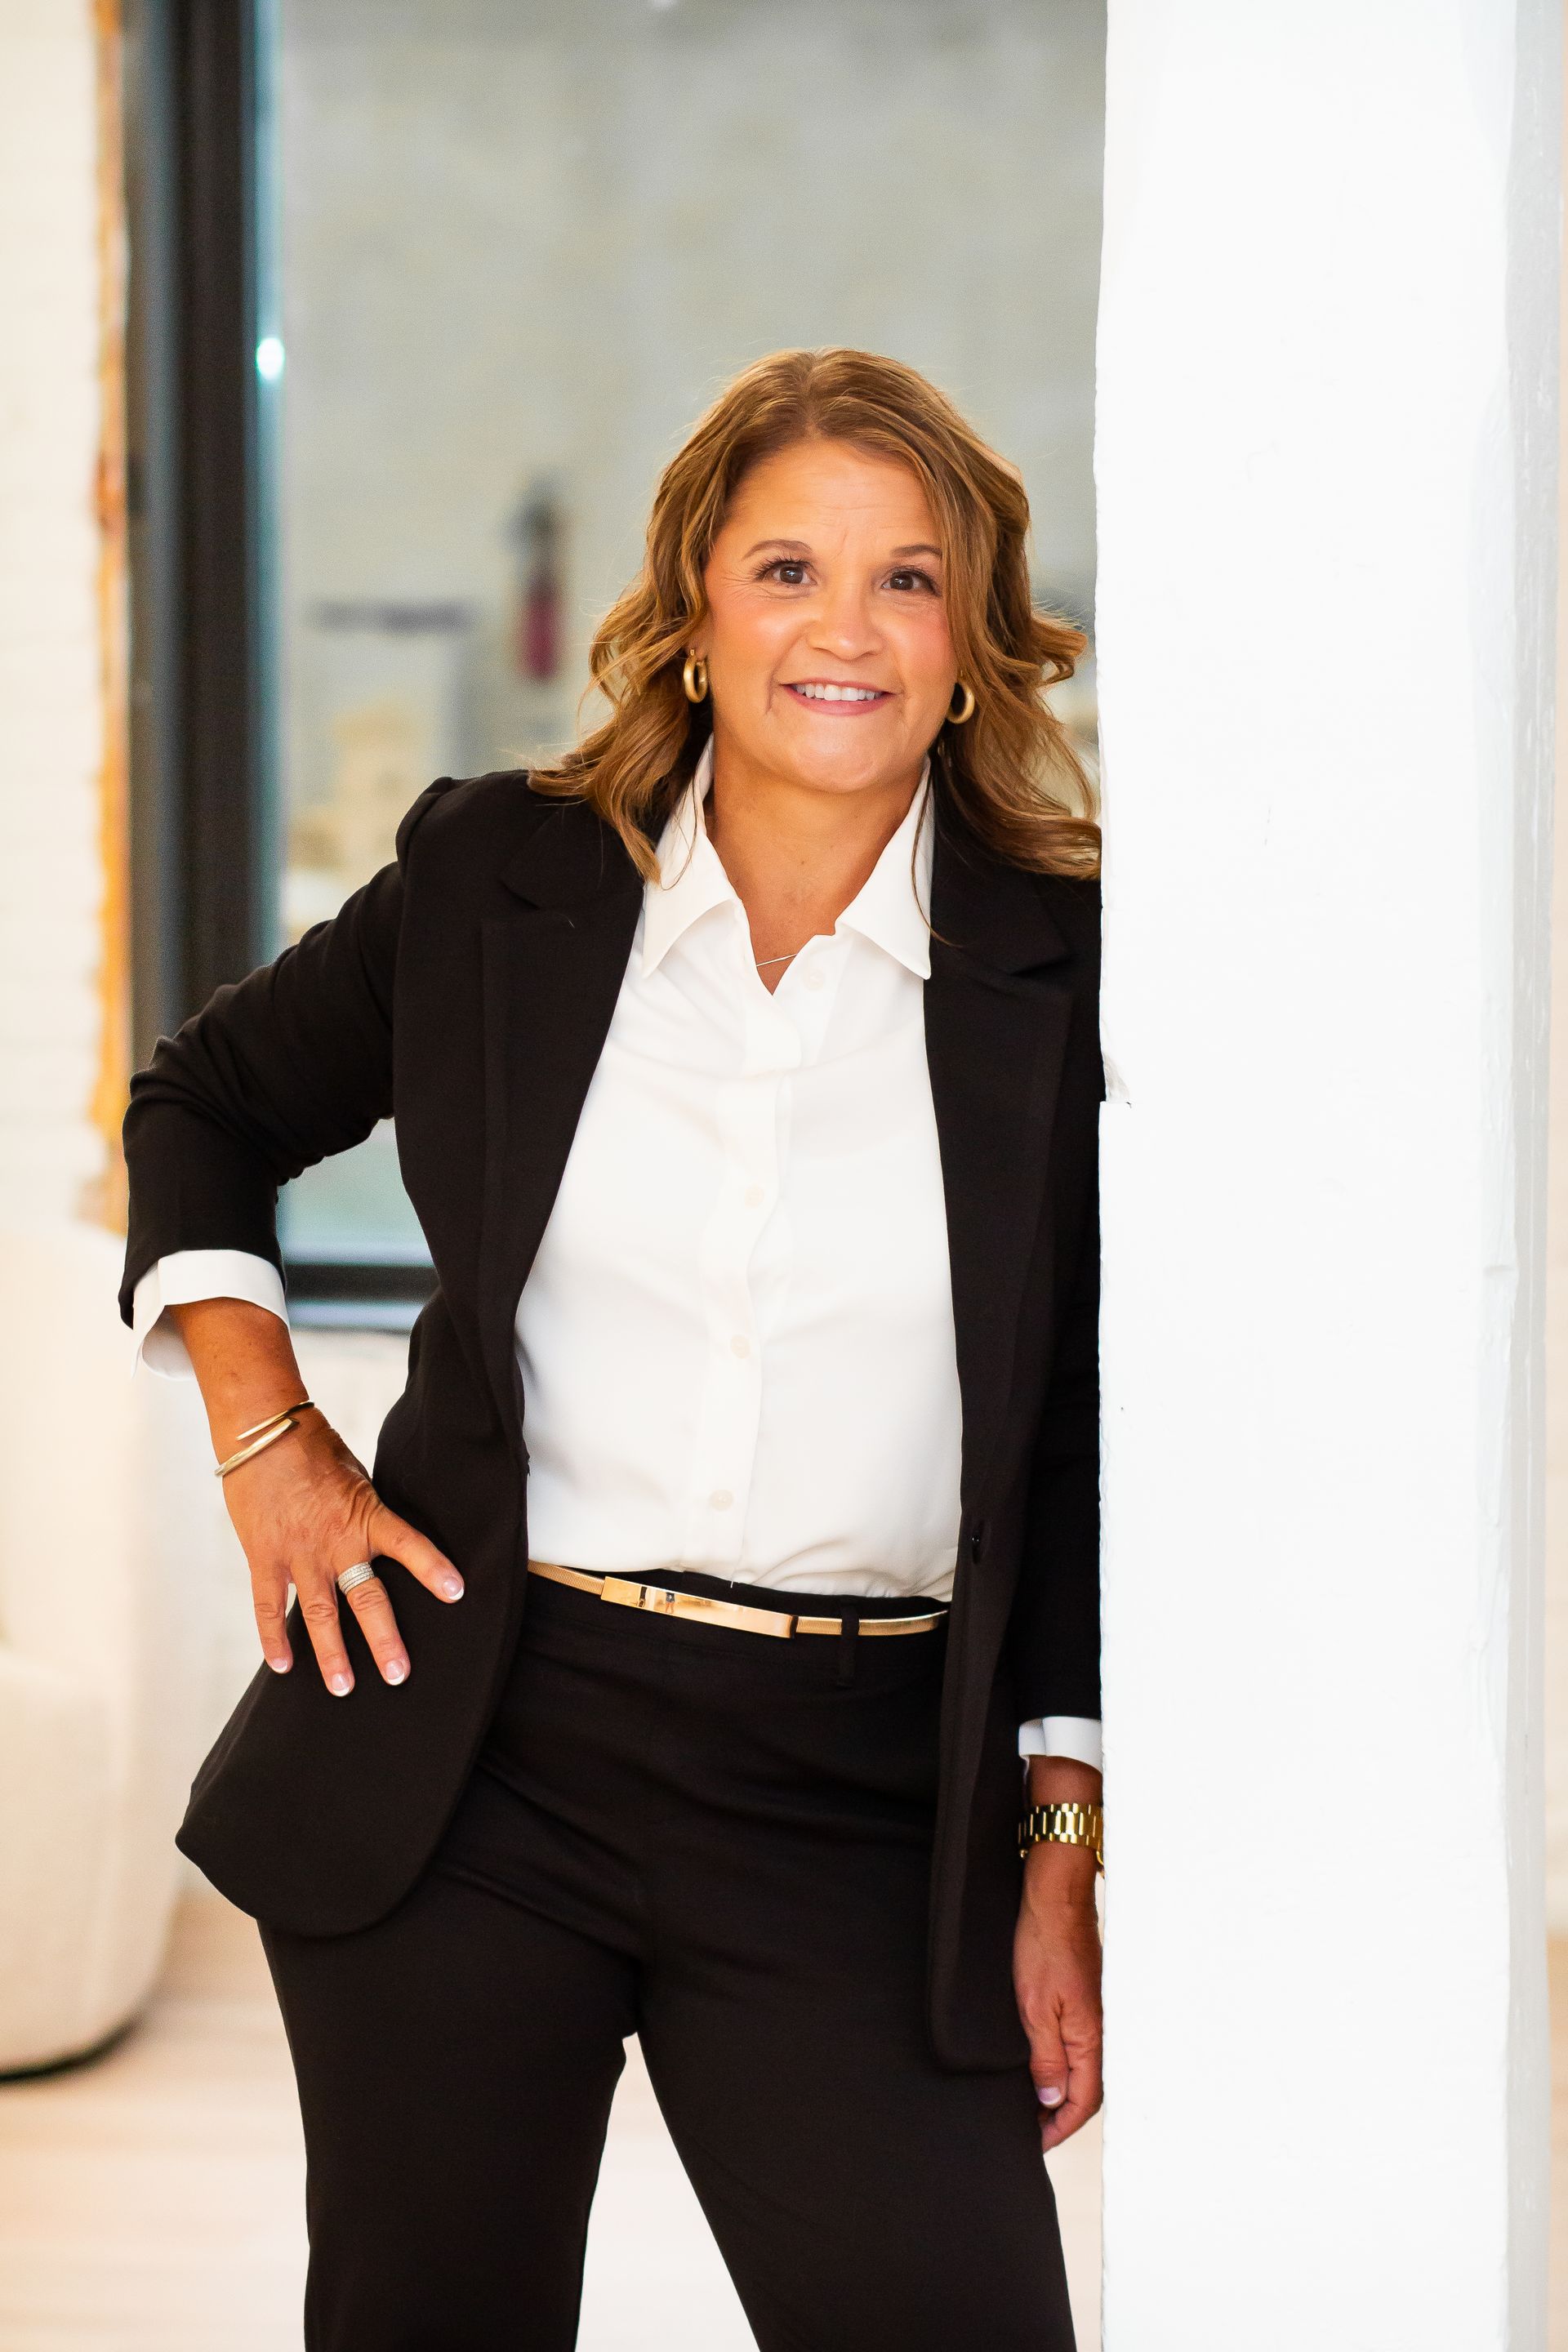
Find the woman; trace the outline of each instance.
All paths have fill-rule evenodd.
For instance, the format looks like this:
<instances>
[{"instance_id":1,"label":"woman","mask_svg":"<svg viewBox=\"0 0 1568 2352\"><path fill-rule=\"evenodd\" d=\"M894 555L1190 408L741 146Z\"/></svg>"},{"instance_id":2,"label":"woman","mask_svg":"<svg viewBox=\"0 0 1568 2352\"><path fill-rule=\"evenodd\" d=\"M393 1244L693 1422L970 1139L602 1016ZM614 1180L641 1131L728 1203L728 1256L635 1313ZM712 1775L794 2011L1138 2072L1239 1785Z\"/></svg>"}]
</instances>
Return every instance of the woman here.
<instances>
[{"instance_id":1,"label":"woman","mask_svg":"<svg viewBox=\"0 0 1568 2352\"><path fill-rule=\"evenodd\" d=\"M762 2347L1061 2349L1072 2341L1052 2200L1040 2156L1098 2105L1097 887L1081 778L1042 693L1082 641L1030 608L1021 485L922 378L887 359L836 351L775 354L733 383L665 472L643 567L593 648L610 718L555 770L433 784L402 824L395 861L276 963L217 995L138 1076L125 1129L132 1211L124 1297L153 1359L189 1352L251 1576L265 1664L199 1774L180 1844L261 1927L299 2076L309 2156L311 2352L566 2347L574 2341L585 2226L613 2085L633 2031ZM402 1166L437 1271L371 1480L306 1400L282 1312L275 1188L395 1110Z\"/></svg>"}]
</instances>

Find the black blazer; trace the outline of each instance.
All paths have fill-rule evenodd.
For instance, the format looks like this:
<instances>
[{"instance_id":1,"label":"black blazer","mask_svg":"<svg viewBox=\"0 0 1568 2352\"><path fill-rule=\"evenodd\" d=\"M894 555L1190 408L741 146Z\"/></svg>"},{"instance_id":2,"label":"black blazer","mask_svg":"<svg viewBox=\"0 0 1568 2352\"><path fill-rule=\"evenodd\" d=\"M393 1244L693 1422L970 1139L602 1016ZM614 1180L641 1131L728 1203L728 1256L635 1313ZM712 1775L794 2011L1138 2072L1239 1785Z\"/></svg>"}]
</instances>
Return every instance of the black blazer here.
<instances>
[{"instance_id":1,"label":"black blazer","mask_svg":"<svg viewBox=\"0 0 1568 2352\"><path fill-rule=\"evenodd\" d=\"M406 1685L387 1686L369 1665L352 1611L343 1611L357 1684L348 1702L329 1696L294 1626L295 1673L259 1669L197 1776L178 1843L220 1889L258 1917L306 1933L334 1936L375 1921L410 1888L450 1816L495 1708L526 1603L526 1413L513 1342L514 1307L549 1216L630 950L642 886L616 835L585 807L537 796L516 772L432 784L401 824L396 859L273 964L219 992L133 1078L124 1133L132 1197L122 1314L139 1276L163 1255L191 1247L243 1249L279 1263L274 1215L279 1185L395 1114L402 1172L428 1242L438 1286L411 1334L407 1385L384 1423L373 1474L380 1496L456 1559L468 1589L456 1607L438 1602L395 1562L381 1562L416 1668ZM1019 1889L1017 1723L1040 1713L1098 1715L1098 890L1091 882L1031 876L994 858L939 805L925 1021L946 1201L963 1419L962 1528L944 1692L930 1948L931 2013L937 2051L949 2064L1011 2064L1024 2047L1011 1990L1009 1948Z\"/></svg>"}]
</instances>

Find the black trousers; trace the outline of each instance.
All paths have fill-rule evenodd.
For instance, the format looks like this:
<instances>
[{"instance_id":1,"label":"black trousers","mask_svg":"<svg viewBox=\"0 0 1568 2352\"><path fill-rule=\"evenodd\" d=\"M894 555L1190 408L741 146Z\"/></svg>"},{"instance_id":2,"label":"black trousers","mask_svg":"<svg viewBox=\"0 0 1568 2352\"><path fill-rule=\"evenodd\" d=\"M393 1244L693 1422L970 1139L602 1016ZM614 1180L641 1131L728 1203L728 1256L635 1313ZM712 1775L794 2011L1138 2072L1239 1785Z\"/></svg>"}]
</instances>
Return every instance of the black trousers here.
<instances>
[{"instance_id":1,"label":"black trousers","mask_svg":"<svg viewBox=\"0 0 1568 2352\"><path fill-rule=\"evenodd\" d=\"M308 2352L567 2352L575 2341L587 2219L625 2037L636 2032L671 2134L764 2352L1071 2352L1073 2339L1055 2212L1027 2073L943 2072L931 2055L923 2015L926 1912L943 1636L776 1639L635 1612L536 1580L505 1697L474 1776L431 1866L398 1908L371 1929L327 1940L262 1929L296 2066L309 2158Z\"/></svg>"}]
</instances>

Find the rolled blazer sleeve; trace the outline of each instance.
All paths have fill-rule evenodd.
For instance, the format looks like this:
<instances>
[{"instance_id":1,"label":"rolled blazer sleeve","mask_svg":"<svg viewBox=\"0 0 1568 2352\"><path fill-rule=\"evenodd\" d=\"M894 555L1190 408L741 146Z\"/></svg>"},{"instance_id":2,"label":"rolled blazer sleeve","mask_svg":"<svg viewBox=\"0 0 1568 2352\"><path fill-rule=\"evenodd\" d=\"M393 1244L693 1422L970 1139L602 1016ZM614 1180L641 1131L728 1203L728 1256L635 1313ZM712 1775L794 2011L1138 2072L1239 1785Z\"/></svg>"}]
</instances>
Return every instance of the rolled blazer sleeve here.
<instances>
[{"instance_id":1,"label":"rolled blazer sleeve","mask_svg":"<svg viewBox=\"0 0 1568 2352\"><path fill-rule=\"evenodd\" d=\"M444 778L421 794L398 828L396 858L352 896L337 915L242 982L224 987L174 1037L160 1040L148 1066L133 1077L123 1131L130 1187L129 1233L120 1312L132 1324L137 1282L160 1260L181 1251L237 1251L266 1261L282 1274L275 1222L279 1188L307 1167L355 1145L392 1111L392 1006L402 908L404 862L416 829L453 781Z\"/></svg>"}]
</instances>

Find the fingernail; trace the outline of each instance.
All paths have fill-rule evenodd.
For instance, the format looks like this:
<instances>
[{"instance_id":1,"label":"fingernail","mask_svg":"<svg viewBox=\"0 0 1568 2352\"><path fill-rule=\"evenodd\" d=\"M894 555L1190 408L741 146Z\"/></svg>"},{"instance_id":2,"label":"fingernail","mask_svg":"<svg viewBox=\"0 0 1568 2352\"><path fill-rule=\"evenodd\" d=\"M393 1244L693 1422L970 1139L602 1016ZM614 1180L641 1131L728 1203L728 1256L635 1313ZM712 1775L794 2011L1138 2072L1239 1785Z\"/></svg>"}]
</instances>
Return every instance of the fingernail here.
<instances>
[{"instance_id":1,"label":"fingernail","mask_svg":"<svg viewBox=\"0 0 1568 2352\"><path fill-rule=\"evenodd\" d=\"M292 1659L289 1654L268 1657L267 1662L271 1670L278 1674L287 1673L291 1668Z\"/></svg>"},{"instance_id":2,"label":"fingernail","mask_svg":"<svg viewBox=\"0 0 1568 2352\"><path fill-rule=\"evenodd\" d=\"M340 1670L332 1674L329 1679L329 1686L334 1695L347 1695L353 1685L351 1676L345 1672Z\"/></svg>"},{"instance_id":3,"label":"fingernail","mask_svg":"<svg viewBox=\"0 0 1568 2352\"><path fill-rule=\"evenodd\" d=\"M406 1661L395 1659L388 1662L384 1669L384 1678L389 1684L400 1684L405 1680L408 1670Z\"/></svg>"},{"instance_id":4,"label":"fingernail","mask_svg":"<svg viewBox=\"0 0 1568 2352\"><path fill-rule=\"evenodd\" d=\"M1048 2107L1055 2107L1061 2103L1064 2095L1063 2092L1056 2086L1037 2086L1037 2095L1040 2103Z\"/></svg>"},{"instance_id":5,"label":"fingernail","mask_svg":"<svg viewBox=\"0 0 1568 2352\"><path fill-rule=\"evenodd\" d=\"M446 1598L452 1600L461 1597L465 1588L461 1579L455 1575L443 1579L441 1589Z\"/></svg>"}]
</instances>

